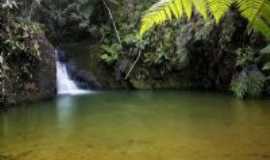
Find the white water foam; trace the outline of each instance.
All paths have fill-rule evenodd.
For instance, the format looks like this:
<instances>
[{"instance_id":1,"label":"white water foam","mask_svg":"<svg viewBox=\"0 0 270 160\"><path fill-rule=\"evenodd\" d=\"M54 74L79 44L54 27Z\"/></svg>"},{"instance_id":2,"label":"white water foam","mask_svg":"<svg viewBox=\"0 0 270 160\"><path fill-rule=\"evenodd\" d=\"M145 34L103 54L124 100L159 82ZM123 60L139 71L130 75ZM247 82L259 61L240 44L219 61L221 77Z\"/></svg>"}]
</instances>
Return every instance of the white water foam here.
<instances>
[{"instance_id":1,"label":"white water foam","mask_svg":"<svg viewBox=\"0 0 270 160\"><path fill-rule=\"evenodd\" d=\"M58 95L70 95L87 94L91 92L88 90L80 89L76 84L70 77L68 73L67 66L66 64L58 60L56 61L57 77L57 91Z\"/></svg>"}]
</instances>

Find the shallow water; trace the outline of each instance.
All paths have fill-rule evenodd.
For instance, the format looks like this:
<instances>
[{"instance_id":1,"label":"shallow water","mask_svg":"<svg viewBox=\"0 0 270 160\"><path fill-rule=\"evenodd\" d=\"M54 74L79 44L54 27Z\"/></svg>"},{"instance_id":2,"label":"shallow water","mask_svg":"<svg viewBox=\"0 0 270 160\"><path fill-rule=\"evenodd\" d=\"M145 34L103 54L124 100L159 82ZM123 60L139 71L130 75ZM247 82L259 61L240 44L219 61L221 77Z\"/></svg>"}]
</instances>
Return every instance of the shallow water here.
<instances>
[{"instance_id":1,"label":"shallow water","mask_svg":"<svg viewBox=\"0 0 270 160\"><path fill-rule=\"evenodd\" d=\"M261 100L241 101L225 95L210 93L182 92L171 91L157 92L146 91L142 92L130 92L118 91L116 92L106 92L89 95L70 97L60 97L53 101L21 106L0 114L0 157L24 160L146 160L259 160L270 159L270 100Z\"/></svg>"}]
</instances>

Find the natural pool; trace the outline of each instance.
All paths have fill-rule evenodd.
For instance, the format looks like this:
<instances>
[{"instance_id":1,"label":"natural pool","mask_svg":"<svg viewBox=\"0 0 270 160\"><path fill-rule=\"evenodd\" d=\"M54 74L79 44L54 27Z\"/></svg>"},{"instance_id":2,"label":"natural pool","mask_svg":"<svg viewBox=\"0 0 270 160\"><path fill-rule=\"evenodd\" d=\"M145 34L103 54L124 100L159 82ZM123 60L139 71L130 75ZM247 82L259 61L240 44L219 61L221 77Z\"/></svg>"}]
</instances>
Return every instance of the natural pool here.
<instances>
[{"instance_id":1,"label":"natural pool","mask_svg":"<svg viewBox=\"0 0 270 160\"><path fill-rule=\"evenodd\" d=\"M51 101L17 107L6 112L0 113L0 159L25 160L259 160L270 159L270 100L254 100L242 101L229 96L214 93L194 92L163 91L159 92L143 91L134 92L122 91L112 91L72 97L64 96Z\"/></svg>"}]
</instances>

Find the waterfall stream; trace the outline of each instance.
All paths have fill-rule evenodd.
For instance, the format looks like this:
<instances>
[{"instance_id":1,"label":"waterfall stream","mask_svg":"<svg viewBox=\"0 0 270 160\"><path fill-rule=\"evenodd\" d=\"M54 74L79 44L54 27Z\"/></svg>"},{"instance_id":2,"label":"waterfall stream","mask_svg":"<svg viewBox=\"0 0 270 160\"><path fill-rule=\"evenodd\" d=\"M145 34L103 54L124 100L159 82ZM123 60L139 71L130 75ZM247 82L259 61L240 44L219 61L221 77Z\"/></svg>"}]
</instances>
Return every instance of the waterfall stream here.
<instances>
[{"instance_id":1,"label":"waterfall stream","mask_svg":"<svg viewBox=\"0 0 270 160\"><path fill-rule=\"evenodd\" d=\"M72 80L69 75L67 65L64 61L63 63L59 58L58 53L56 50L57 57L56 64L57 76L56 74L57 80L57 91L58 95L72 95L85 94L90 93L90 91L79 88L76 84L75 81Z\"/></svg>"}]
</instances>

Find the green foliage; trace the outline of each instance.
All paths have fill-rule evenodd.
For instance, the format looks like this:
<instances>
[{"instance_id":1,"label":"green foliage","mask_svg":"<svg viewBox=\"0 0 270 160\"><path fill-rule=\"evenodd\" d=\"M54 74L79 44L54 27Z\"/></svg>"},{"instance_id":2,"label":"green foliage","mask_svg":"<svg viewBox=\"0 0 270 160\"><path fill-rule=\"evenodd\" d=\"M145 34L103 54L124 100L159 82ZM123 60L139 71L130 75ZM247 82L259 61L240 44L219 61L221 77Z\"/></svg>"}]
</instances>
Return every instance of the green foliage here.
<instances>
[{"instance_id":1,"label":"green foliage","mask_svg":"<svg viewBox=\"0 0 270 160\"><path fill-rule=\"evenodd\" d=\"M19 7L18 6L17 2L15 1L17 0L7 0L3 2L1 0L0 4L3 10L4 9L11 9Z\"/></svg>"},{"instance_id":2,"label":"green foliage","mask_svg":"<svg viewBox=\"0 0 270 160\"><path fill-rule=\"evenodd\" d=\"M39 25L35 23L31 23L18 21L14 20L14 21L10 19L8 24L5 25L4 30L0 30L1 34L1 38L4 42L0 43L1 53L1 65L2 69L0 73L0 78L2 82L7 81L9 76L11 75L14 68L19 68L20 72L18 73L17 77L32 78L31 70L34 69L30 66L31 62L37 62L41 59L40 50L40 43L38 39L42 31ZM20 63L25 63L25 65L21 67Z\"/></svg>"},{"instance_id":3,"label":"green foliage","mask_svg":"<svg viewBox=\"0 0 270 160\"><path fill-rule=\"evenodd\" d=\"M236 64L237 66L243 69L250 65L256 64L261 66L261 70L263 71L267 71L270 70L270 51L269 53L266 51L267 47L259 52L255 50L250 47L245 47L247 48L240 48L236 50L236 56L237 54L236 61L237 59Z\"/></svg>"},{"instance_id":4,"label":"green foliage","mask_svg":"<svg viewBox=\"0 0 270 160\"><path fill-rule=\"evenodd\" d=\"M1 8L2 6L0 17L1 21L0 28L0 37L1 59L6 59L9 57L19 56L22 54L29 56L32 56L36 58L40 58L40 48L38 39L41 34L43 34L40 24L30 21L18 15L20 8L23 4L27 2L31 2L40 3L40 0L28 0L23 2L14 0L6 0L0 2Z\"/></svg>"},{"instance_id":5,"label":"green foliage","mask_svg":"<svg viewBox=\"0 0 270 160\"><path fill-rule=\"evenodd\" d=\"M63 18L62 21L63 22L67 22L69 18L71 20L72 20L76 22L77 20L79 28L84 29L88 27L90 23L90 18L92 15L95 8L96 2L95 0L94 1L82 0L78 0L68 3L67 6L59 13L62 14L59 18Z\"/></svg>"},{"instance_id":6,"label":"green foliage","mask_svg":"<svg viewBox=\"0 0 270 160\"><path fill-rule=\"evenodd\" d=\"M259 52L257 52L253 49L249 47L246 48L241 48L236 51L237 58L236 65L242 69L242 71L237 77L237 78L232 81L231 85L231 89L237 97L241 98L250 97L256 97L261 95L268 80L267 76L269 76L270 66L270 50L268 54L267 47ZM250 70L251 66L258 66L258 67L251 69Z\"/></svg>"},{"instance_id":7,"label":"green foliage","mask_svg":"<svg viewBox=\"0 0 270 160\"><path fill-rule=\"evenodd\" d=\"M151 1L147 2L140 0L137 3L133 2L128 4L128 6L132 6L133 10L132 15L128 16L128 14L123 14L124 11L126 6L122 6L124 9L119 6L117 6L121 9L114 10L113 14L122 40L122 47L117 60L116 61L123 59L123 57L127 58L131 60L135 60L138 52L138 50L142 50L142 61L144 65L150 66L157 65L161 66L162 65L165 70L168 71L175 66L184 63L186 64L187 58L188 55L184 52L177 49L178 48L182 48L175 40L181 35L177 34L181 25L179 22L174 22L169 24L165 27L156 29L155 34L151 33L146 34L144 39L141 39L138 35L137 23L139 22L142 12L148 5L152 3ZM99 33L103 33L102 34L104 38L102 43L107 46L112 46L118 44L113 28L107 24L103 24L104 25L94 27L99 29ZM107 57L111 57L106 54L103 58L103 60L108 59ZM122 12L115 12L119 10ZM142 64L141 62L137 64Z\"/></svg>"},{"instance_id":8,"label":"green foliage","mask_svg":"<svg viewBox=\"0 0 270 160\"><path fill-rule=\"evenodd\" d=\"M1 19L0 28L0 64L1 68L0 73L0 86L1 90L5 95L5 92L9 90L11 86L8 85L10 80L18 82L28 80L33 80L33 72L31 72L35 69L33 66L40 62L41 57L40 52L41 37L45 36L40 25L40 24L32 22L26 19L17 16L17 8L12 8L10 7L0 10L0 21ZM17 84L16 86L12 86L12 88L17 88L17 91L20 92L24 86L21 84Z\"/></svg>"},{"instance_id":9,"label":"green foliage","mask_svg":"<svg viewBox=\"0 0 270 160\"><path fill-rule=\"evenodd\" d=\"M91 26L92 20L96 18L91 18L95 12L94 12L96 8L98 0L25 0L19 3L20 10L18 15L16 16L29 21L36 21L40 23L45 24L47 31L47 37L52 40L59 39L67 41L82 38L89 36L92 32L96 34L95 30Z\"/></svg>"},{"instance_id":10,"label":"green foliage","mask_svg":"<svg viewBox=\"0 0 270 160\"><path fill-rule=\"evenodd\" d=\"M270 45L266 46L268 47L263 48L260 52L260 61L262 64L262 70L268 73L269 73L270 69Z\"/></svg>"},{"instance_id":11,"label":"green foliage","mask_svg":"<svg viewBox=\"0 0 270 160\"><path fill-rule=\"evenodd\" d=\"M149 9L146 12L142 18L142 22L140 31L140 35L143 36L146 31L150 30L154 26L162 24L168 20L172 20L174 18L179 19L185 17L190 19L194 8L202 15L205 20L208 20L209 15L208 12L212 14L216 22L219 23L221 19L229 10L232 5L237 6L242 16L246 18L249 22L252 27L266 36L270 38L270 29L269 25L270 17L270 1L266 0L161 0L156 3Z\"/></svg>"},{"instance_id":12,"label":"green foliage","mask_svg":"<svg viewBox=\"0 0 270 160\"><path fill-rule=\"evenodd\" d=\"M235 95L239 98L252 97L258 97L262 94L266 80L265 76L259 71L243 71L238 77L237 79L233 80L231 87L231 89Z\"/></svg>"},{"instance_id":13,"label":"green foliage","mask_svg":"<svg viewBox=\"0 0 270 160\"><path fill-rule=\"evenodd\" d=\"M262 69L264 71L270 71L270 62L268 62L265 64L264 65Z\"/></svg>"},{"instance_id":14,"label":"green foliage","mask_svg":"<svg viewBox=\"0 0 270 160\"><path fill-rule=\"evenodd\" d=\"M102 48L104 52L101 56L100 58L105 62L110 65L113 64L118 60L120 52L121 52L121 46L117 44L114 44L110 46L104 45L102 45L101 48Z\"/></svg>"},{"instance_id":15,"label":"green foliage","mask_svg":"<svg viewBox=\"0 0 270 160\"><path fill-rule=\"evenodd\" d=\"M237 58L236 65L240 67L244 68L252 64L256 64L256 60L258 60L258 58L256 58L256 52L250 47L246 47L248 48L239 48L236 52Z\"/></svg>"},{"instance_id":16,"label":"green foliage","mask_svg":"<svg viewBox=\"0 0 270 160\"><path fill-rule=\"evenodd\" d=\"M269 44L259 52L262 54L270 54L270 44Z\"/></svg>"},{"instance_id":17,"label":"green foliage","mask_svg":"<svg viewBox=\"0 0 270 160\"><path fill-rule=\"evenodd\" d=\"M38 58L40 57L39 44L38 40L36 39L39 34L43 34L39 24L20 21L10 21L8 25L5 26L5 31L3 34L3 39L4 39L2 47L7 56L10 55L28 54L30 54Z\"/></svg>"}]
</instances>

